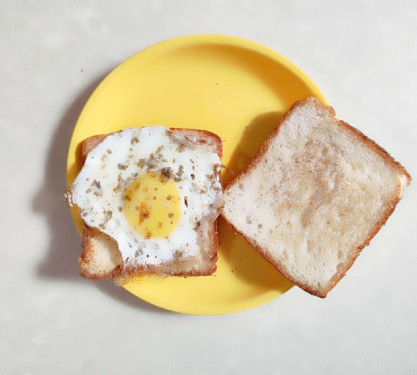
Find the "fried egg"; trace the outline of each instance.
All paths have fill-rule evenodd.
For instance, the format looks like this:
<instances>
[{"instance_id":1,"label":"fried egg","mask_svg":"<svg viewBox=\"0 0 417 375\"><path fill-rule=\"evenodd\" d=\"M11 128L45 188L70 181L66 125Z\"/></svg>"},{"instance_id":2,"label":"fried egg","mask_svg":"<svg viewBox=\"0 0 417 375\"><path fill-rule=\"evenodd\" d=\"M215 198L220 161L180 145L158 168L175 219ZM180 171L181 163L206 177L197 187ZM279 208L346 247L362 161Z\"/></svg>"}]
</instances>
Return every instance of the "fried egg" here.
<instances>
[{"instance_id":1,"label":"fried egg","mask_svg":"<svg viewBox=\"0 0 417 375\"><path fill-rule=\"evenodd\" d=\"M201 251L202 243L199 231L210 225L217 216L222 205L222 188L219 180L221 161L217 152L191 141L181 132L158 126L126 129L109 135L89 152L83 167L69 189L69 203L78 207L81 217L86 225L97 228L114 239L117 243L125 264L156 265L173 260L180 253L182 258L197 257Z\"/></svg>"}]
</instances>

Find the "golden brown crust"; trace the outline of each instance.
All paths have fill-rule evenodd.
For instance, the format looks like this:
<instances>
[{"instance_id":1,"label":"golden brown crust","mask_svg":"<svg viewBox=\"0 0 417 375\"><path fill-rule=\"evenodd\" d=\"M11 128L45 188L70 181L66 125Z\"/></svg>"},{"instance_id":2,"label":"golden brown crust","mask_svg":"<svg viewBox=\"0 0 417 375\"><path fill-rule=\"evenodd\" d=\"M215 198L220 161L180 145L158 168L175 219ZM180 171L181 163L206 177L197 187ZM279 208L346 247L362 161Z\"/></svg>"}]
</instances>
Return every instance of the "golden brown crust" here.
<instances>
[{"instance_id":1,"label":"golden brown crust","mask_svg":"<svg viewBox=\"0 0 417 375\"><path fill-rule=\"evenodd\" d=\"M83 166L84 164L86 159L89 152L93 149L103 140L108 136L106 135L95 135L84 140L81 145L81 162Z\"/></svg>"},{"instance_id":2,"label":"golden brown crust","mask_svg":"<svg viewBox=\"0 0 417 375\"><path fill-rule=\"evenodd\" d=\"M95 246L93 242L96 237L99 234L106 238L107 241L109 241L109 247L115 246L112 238L101 232L97 229L84 225L83 242L83 254L79 257L78 262L80 265L81 275L86 278L99 280L104 279L116 278L122 273L123 269L123 264L120 252L112 257L116 258L114 262L115 265L113 269L106 272L97 273L97 272L94 268L97 261L95 254Z\"/></svg>"},{"instance_id":3,"label":"golden brown crust","mask_svg":"<svg viewBox=\"0 0 417 375\"><path fill-rule=\"evenodd\" d=\"M216 151L220 158L222 158L223 150L223 143L221 138L216 134L206 130L195 129L173 128L169 128L170 130L175 132L182 133L188 141L193 142L190 134L198 134L200 140L199 144L203 144L207 143L203 140L206 138L209 138L216 143ZM94 148L109 135L114 133L108 134L101 134L92 136L84 140L81 145L81 164L83 165L88 154Z\"/></svg>"},{"instance_id":4,"label":"golden brown crust","mask_svg":"<svg viewBox=\"0 0 417 375\"><path fill-rule=\"evenodd\" d=\"M270 144L279 132L281 125L293 111L307 102L311 102L322 110L330 114L337 124L353 134L360 141L371 149L383 158L385 162L398 171L398 174L405 175L407 186L411 181L411 176L401 164L393 159L391 155L384 149L357 129L345 122L337 119L335 111L331 106L327 106L315 97L310 97L305 100L301 100L294 103L281 119L279 123L273 130L257 152L245 170L241 171L233 180L229 182L224 190L225 194L231 186L239 182L241 178L250 173L256 166L269 148ZM325 290L319 290L313 289L308 285L294 279L286 272L284 267L273 259L259 246L250 238L240 231L222 214L223 218L229 223L236 232L243 236L250 245L285 277L293 283L309 293L318 297L325 298L330 290L344 277L346 273L352 266L364 247L368 245L372 239L386 222L395 209L401 198L403 187L400 180L398 183L396 199L393 200L388 204L381 220L376 223L375 227L371 230L369 235L358 248L351 250L352 255L342 272L336 275Z\"/></svg>"},{"instance_id":5,"label":"golden brown crust","mask_svg":"<svg viewBox=\"0 0 417 375\"><path fill-rule=\"evenodd\" d=\"M195 260L183 260L177 259L172 262L167 262L157 266L124 266L120 253L117 248L117 244L115 240L100 231L96 228L85 226L83 238L83 252L77 261L80 265L81 275L86 278L98 280L119 278L126 279L136 276L151 274L155 274L177 276L208 276L216 272L217 249L219 244L217 230L217 220L214 224L212 239L213 239L211 248L216 250L210 253L208 266L204 269L191 269ZM98 235L105 236L110 248L115 248L118 254L113 255L118 260L114 262L115 266L110 270L106 272L97 272L96 266L97 262L96 255L96 246L94 242ZM163 272L167 267L171 267L174 262L179 271ZM185 272L184 268L191 268Z\"/></svg>"},{"instance_id":6,"label":"golden brown crust","mask_svg":"<svg viewBox=\"0 0 417 375\"><path fill-rule=\"evenodd\" d=\"M388 204L386 209L380 221L379 220L371 231L368 237L361 243L357 249L352 249L352 256L349 262L345 266L344 270L333 279L328 287L320 297L326 297L326 296L342 278L346 275L347 271L351 268L357 258L365 247L369 245L371 241L374 237L385 224L394 211L397 205L401 199L401 194L402 188L399 184L397 192L397 198L393 200Z\"/></svg>"},{"instance_id":7,"label":"golden brown crust","mask_svg":"<svg viewBox=\"0 0 417 375\"><path fill-rule=\"evenodd\" d=\"M213 225L211 236L212 241L212 245L210 246L211 252L208 253L209 262L206 263L208 267L198 269L192 268L195 262L194 259L190 260L182 260L177 258L173 261L163 263L157 266L143 266L129 265L122 268L116 273L112 273L111 278L121 277L122 279L151 274L157 274L167 276L207 276L211 275L216 271L217 251L219 244L217 228L217 219ZM109 237L111 241L113 241L115 246L117 247L116 241ZM169 272L166 271L167 268L171 268Z\"/></svg>"},{"instance_id":8,"label":"golden brown crust","mask_svg":"<svg viewBox=\"0 0 417 375\"><path fill-rule=\"evenodd\" d=\"M150 266L124 265L119 251L117 250L119 257L119 261L115 263L115 267L107 272L98 272L93 268L97 261L95 255L95 245L93 241L99 234L106 237L110 247L117 247L116 241L103 233L97 228L92 228L85 225L83 237L83 252L78 261L80 265L81 275L86 278L99 280L120 278L124 279L147 274L154 274L178 276L207 276L211 275L216 271L217 253L219 242L217 227L217 217L212 228L210 250L208 254L209 261L206 268L194 269L194 261L177 259L173 261L163 263L157 266ZM217 135L206 130L174 128L170 128L171 131L182 134L188 141L193 142L197 141L199 145L204 145L209 138L215 145L214 149L221 159L223 151L223 146L221 138ZM81 145L81 160L83 166L88 154L93 149L110 134L101 134L92 136L84 140ZM215 167L214 172L217 177L219 173ZM170 267L172 271L167 271Z\"/></svg>"},{"instance_id":9,"label":"golden brown crust","mask_svg":"<svg viewBox=\"0 0 417 375\"><path fill-rule=\"evenodd\" d=\"M251 247L269 263L280 273L287 279L294 284L311 294L324 298L327 295L320 295L317 291L312 289L306 284L301 283L297 280L293 279L290 275L285 272L285 268L279 263L277 262L265 252L263 250L254 240L246 236L243 232L238 230L224 215L222 215L225 220L232 228L236 233L242 236Z\"/></svg>"},{"instance_id":10,"label":"golden brown crust","mask_svg":"<svg viewBox=\"0 0 417 375\"><path fill-rule=\"evenodd\" d=\"M192 134L192 133L197 134L198 134L200 139L198 142L201 146L207 143L204 139L209 138L216 143L216 151L220 159L222 158L223 154L223 142L221 138L216 134L206 130L196 129L173 128L170 128L171 131L176 131L174 132L182 133L188 141L193 142L193 138L186 135L187 133Z\"/></svg>"},{"instance_id":11,"label":"golden brown crust","mask_svg":"<svg viewBox=\"0 0 417 375\"><path fill-rule=\"evenodd\" d=\"M318 99L314 97L308 97L307 99L296 101L282 117L280 121L267 138L256 153L246 168L243 170L230 181L225 188L227 192L228 187L236 182L243 176L249 173L255 167L266 152L271 142L277 135L280 129L281 124L300 106L304 105L306 101L308 102L312 102L323 110L327 111L337 122L339 126L343 127L361 139L367 146L371 148L384 158L385 161L405 175L409 184L411 181L411 176L403 166L398 162L384 149L357 129L346 122L336 119L336 114L334 108L323 103Z\"/></svg>"}]
</instances>

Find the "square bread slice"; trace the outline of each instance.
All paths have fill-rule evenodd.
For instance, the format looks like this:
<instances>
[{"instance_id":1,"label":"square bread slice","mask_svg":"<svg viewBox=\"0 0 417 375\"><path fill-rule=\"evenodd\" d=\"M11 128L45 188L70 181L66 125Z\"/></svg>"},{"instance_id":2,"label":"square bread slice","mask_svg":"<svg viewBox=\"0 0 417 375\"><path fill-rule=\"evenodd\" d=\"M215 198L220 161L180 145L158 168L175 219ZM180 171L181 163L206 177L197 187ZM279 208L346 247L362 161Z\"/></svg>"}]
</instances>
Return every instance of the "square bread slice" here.
<instances>
[{"instance_id":1,"label":"square bread slice","mask_svg":"<svg viewBox=\"0 0 417 375\"><path fill-rule=\"evenodd\" d=\"M222 214L226 221L281 273L292 282L313 295L324 297L342 278L363 249L385 223L394 210L411 178L407 171L383 149L356 129L344 122L336 119L334 110L313 97L294 104L261 147L248 167L227 186L224 192L225 207Z\"/></svg>"},{"instance_id":2,"label":"square bread slice","mask_svg":"<svg viewBox=\"0 0 417 375\"><path fill-rule=\"evenodd\" d=\"M124 264L121 253L115 240L95 227L84 225L82 245L84 251L78 260L80 265L81 275L86 278L99 280L104 279L118 279L122 281L133 276L148 274L167 275L196 276L211 275L216 271L217 253L219 242L217 228L217 220L223 204L212 211L212 216L208 218L206 223L198 228L198 241L201 249L198 257L190 258L183 258L175 254L174 260L155 265L137 265L133 266ZM221 138L214 134L205 130L183 129L170 129L168 130L196 147L200 147L208 153L216 153L221 160L223 147ZM83 141L81 145L81 162L84 163L90 151L91 151L109 135L95 135ZM71 186L67 191L67 200L70 206ZM213 174L214 178L219 179L219 172L214 169Z\"/></svg>"}]
</instances>

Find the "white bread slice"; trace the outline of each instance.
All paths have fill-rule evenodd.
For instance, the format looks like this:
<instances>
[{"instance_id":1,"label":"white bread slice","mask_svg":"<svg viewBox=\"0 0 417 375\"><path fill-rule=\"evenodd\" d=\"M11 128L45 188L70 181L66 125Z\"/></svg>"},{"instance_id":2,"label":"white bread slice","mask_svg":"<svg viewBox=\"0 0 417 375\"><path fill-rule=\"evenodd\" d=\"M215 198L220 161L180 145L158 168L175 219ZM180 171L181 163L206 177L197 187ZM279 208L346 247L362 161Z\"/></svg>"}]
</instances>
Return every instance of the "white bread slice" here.
<instances>
[{"instance_id":1,"label":"white bread slice","mask_svg":"<svg viewBox=\"0 0 417 375\"><path fill-rule=\"evenodd\" d=\"M362 249L366 246L392 213L400 199L404 188L412 180L407 171L384 150L356 129L344 122L336 120L333 108L326 106L316 98L312 97L294 104L261 147L248 167L227 186L224 192L225 205L222 215L246 240L280 272L291 281L308 292L324 298L350 268Z\"/></svg>"},{"instance_id":2,"label":"white bread slice","mask_svg":"<svg viewBox=\"0 0 417 375\"><path fill-rule=\"evenodd\" d=\"M172 275L192 276L211 275L216 271L217 253L219 242L217 228L217 219L220 213L221 207L218 207L208 221L208 225L199 228L199 242L205 245L201 247L200 257L181 259L177 257L172 261L163 263L157 266L146 266L126 267L123 263L122 257L115 240L97 228L84 226L83 239L83 252L78 261L80 265L81 275L86 278L93 279L116 279L123 280L133 276L145 274ZM222 139L209 131L189 129L169 129L173 132L186 138L187 141L204 148L208 152L218 154L221 160L222 154ZM89 152L108 135L97 135L86 139L81 145L81 160L83 165ZM214 170L214 178L219 178L218 171ZM68 194L72 193L69 188Z\"/></svg>"}]
</instances>

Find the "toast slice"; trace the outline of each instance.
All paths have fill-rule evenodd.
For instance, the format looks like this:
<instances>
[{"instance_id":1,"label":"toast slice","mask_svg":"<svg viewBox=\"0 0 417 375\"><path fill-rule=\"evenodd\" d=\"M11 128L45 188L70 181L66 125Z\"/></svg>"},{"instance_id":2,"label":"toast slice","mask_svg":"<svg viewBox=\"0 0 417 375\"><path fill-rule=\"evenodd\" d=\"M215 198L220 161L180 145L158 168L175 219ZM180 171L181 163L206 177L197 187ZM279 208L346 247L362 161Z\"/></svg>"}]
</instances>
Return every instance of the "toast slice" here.
<instances>
[{"instance_id":1,"label":"toast slice","mask_svg":"<svg viewBox=\"0 0 417 375\"><path fill-rule=\"evenodd\" d=\"M281 273L292 282L313 295L324 297L342 278L363 249L385 223L394 210L411 178L407 171L383 149L356 129L344 122L336 119L334 110L314 97L296 102L286 114L261 147L247 168L228 185L224 192L225 205L222 214L226 221L239 233L269 262Z\"/></svg>"},{"instance_id":2,"label":"toast slice","mask_svg":"<svg viewBox=\"0 0 417 375\"><path fill-rule=\"evenodd\" d=\"M139 265L125 264L117 243L113 238L102 232L98 227L84 226L82 246L83 252L78 261L80 265L81 275L86 278L93 279L127 279L133 276L148 274L193 276L212 275L216 269L217 253L219 242L217 228L217 220L222 207L222 203L212 211L212 216L205 219L205 225L198 228L198 240L200 247L200 254L194 258L190 257L184 258L176 254L173 260L156 265ZM222 154L222 139L209 131L189 129L169 129L170 132L193 145L201 148L208 153L216 153L221 160ZM86 139L81 145L81 160L83 165L89 153L109 135L97 135ZM216 168L213 173L215 179L219 180L219 172ZM69 196L71 192L69 187Z\"/></svg>"}]
</instances>

